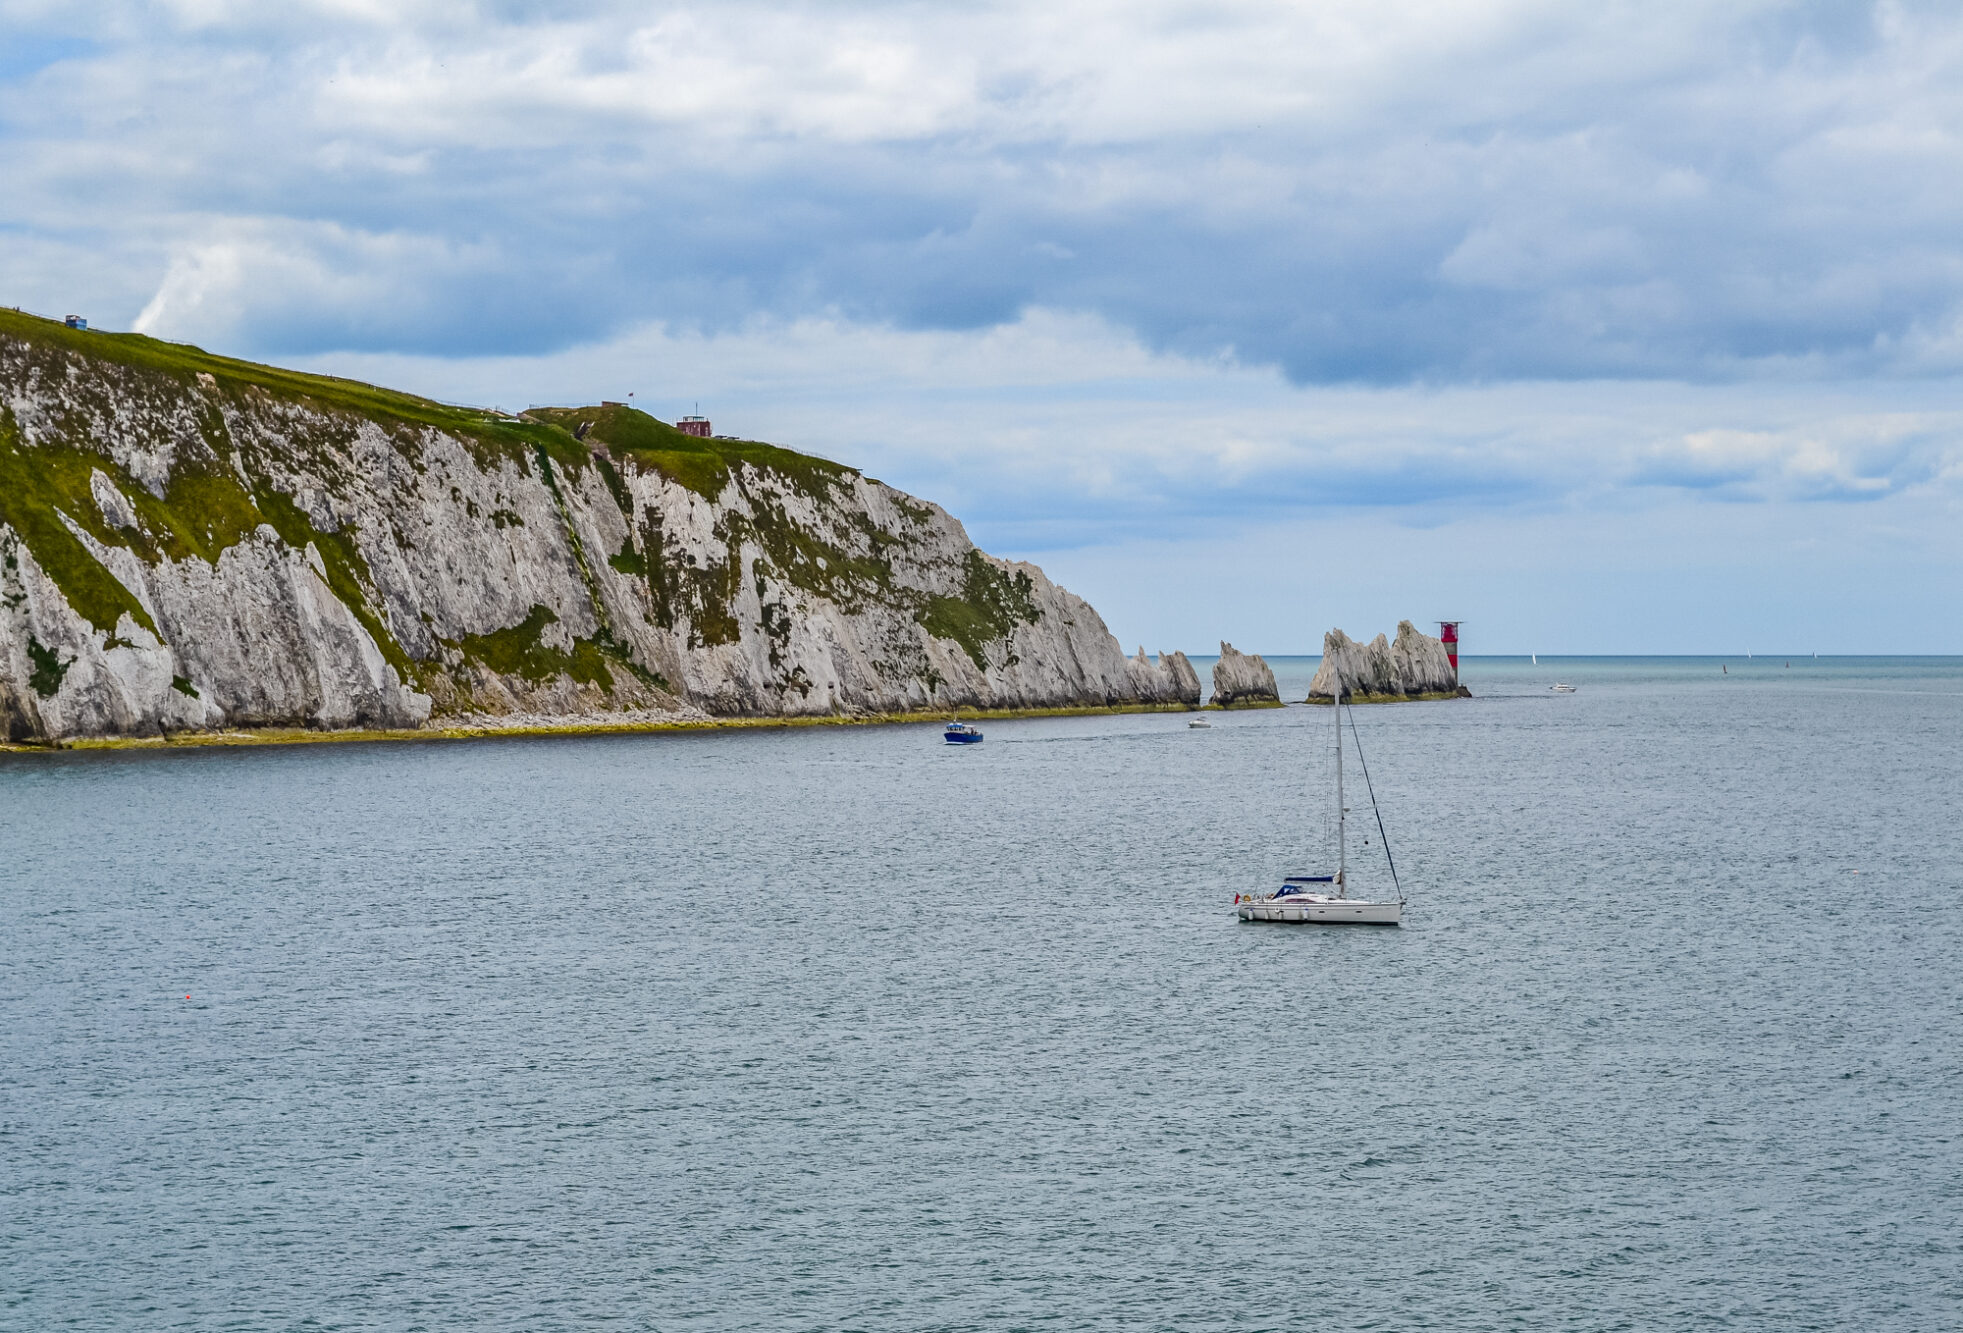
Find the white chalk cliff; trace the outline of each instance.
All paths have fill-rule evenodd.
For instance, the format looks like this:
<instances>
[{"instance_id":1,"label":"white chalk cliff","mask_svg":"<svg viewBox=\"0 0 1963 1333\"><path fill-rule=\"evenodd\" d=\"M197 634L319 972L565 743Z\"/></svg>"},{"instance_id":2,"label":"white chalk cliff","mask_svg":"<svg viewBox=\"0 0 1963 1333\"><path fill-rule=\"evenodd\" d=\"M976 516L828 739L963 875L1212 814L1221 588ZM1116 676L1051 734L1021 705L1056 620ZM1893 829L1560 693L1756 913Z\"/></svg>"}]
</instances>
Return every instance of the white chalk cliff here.
<instances>
[{"instance_id":1,"label":"white chalk cliff","mask_svg":"<svg viewBox=\"0 0 1963 1333\"><path fill-rule=\"evenodd\" d=\"M492 726L1198 702L1199 680L1181 653L1127 658L1096 612L1034 567L981 553L950 514L841 465L765 445L694 439L617 404L500 418L339 381L240 363L139 337L85 333L0 311L0 740L40 740L265 726L414 728L437 723Z\"/></svg>"},{"instance_id":2,"label":"white chalk cliff","mask_svg":"<svg viewBox=\"0 0 1963 1333\"><path fill-rule=\"evenodd\" d=\"M1238 707L1280 703L1278 689L1272 671L1260 655L1242 655L1224 640L1220 645L1220 655L1213 671L1213 692L1210 703L1224 707Z\"/></svg>"},{"instance_id":3,"label":"white chalk cliff","mask_svg":"<svg viewBox=\"0 0 1963 1333\"><path fill-rule=\"evenodd\" d=\"M1374 701L1444 697L1457 692L1456 676L1441 640L1420 633L1411 621L1400 621L1395 643L1380 634L1366 645L1355 642L1338 628L1325 634L1322 662L1310 685L1309 701L1328 701L1333 695L1339 674L1345 694Z\"/></svg>"}]
</instances>

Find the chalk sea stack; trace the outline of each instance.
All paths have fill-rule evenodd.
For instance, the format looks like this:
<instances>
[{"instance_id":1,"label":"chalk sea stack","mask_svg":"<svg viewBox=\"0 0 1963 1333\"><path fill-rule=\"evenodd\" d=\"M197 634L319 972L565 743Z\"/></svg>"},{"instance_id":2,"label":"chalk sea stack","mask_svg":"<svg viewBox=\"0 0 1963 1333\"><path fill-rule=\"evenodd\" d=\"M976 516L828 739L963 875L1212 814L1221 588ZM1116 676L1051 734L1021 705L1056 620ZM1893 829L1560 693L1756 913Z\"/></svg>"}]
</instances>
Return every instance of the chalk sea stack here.
<instances>
[{"instance_id":1,"label":"chalk sea stack","mask_svg":"<svg viewBox=\"0 0 1963 1333\"><path fill-rule=\"evenodd\" d=\"M507 414L445 405L349 381L254 365L139 336L87 332L0 310L0 741L39 741L254 728L531 727L930 711L1198 705L1198 678L1180 654L1128 659L1095 610L1032 566L986 555L948 513L836 462L761 443L697 437L619 404Z\"/></svg>"},{"instance_id":2,"label":"chalk sea stack","mask_svg":"<svg viewBox=\"0 0 1963 1333\"><path fill-rule=\"evenodd\" d=\"M1281 706L1278 689L1271 669L1259 655L1244 655L1235 650L1231 644L1223 641L1220 645L1220 657L1213 670L1214 689L1210 704L1225 708L1271 707Z\"/></svg>"},{"instance_id":3,"label":"chalk sea stack","mask_svg":"<svg viewBox=\"0 0 1963 1333\"><path fill-rule=\"evenodd\" d=\"M1141 644L1136 656L1126 662L1133 689L1140 701L1147 703L1197 706L1202 689L1196 671L1182 651L1160 652L1156 660L1148 659Z\"/></svg>"},{"instance_id":4,"label":"chalk sea stack","mask_svg":"<svg viewBox=\"0 0 1963 1333\"><path fill-rule=\"evenodd\" d=\"M1430 700L1469 696L1469 691L1460 686L1443 642L1418 631L1411 621L1400 621L1394 643L1381 634L1367 644L1358 644L1338 628L1325 634L1322 663L1311 683L1306 703L1330 703L1339 673L1347 701L1367 703Z\"/></svg>"}]
</instances>

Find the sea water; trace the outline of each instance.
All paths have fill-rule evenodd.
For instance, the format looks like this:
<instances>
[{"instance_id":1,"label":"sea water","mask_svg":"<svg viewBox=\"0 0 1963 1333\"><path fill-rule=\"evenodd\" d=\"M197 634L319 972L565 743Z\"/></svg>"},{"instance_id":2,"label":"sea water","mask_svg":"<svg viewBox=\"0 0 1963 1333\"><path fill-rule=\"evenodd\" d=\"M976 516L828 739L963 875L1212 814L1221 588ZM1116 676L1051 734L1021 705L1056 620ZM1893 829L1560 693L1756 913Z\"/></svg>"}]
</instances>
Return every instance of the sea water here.
<instances>
[{"instance_id":1,"label":"sea water","mask_svg":"<svg viewBox=\"0 0 1963 1333\"><path fill-rule=\"evenodd\" d=\"M1963 661L1761 659L1466 661L1471 700L1354 710L1408 910L1403 929L1257 926L1233 918L1233 894L1271 889L1284 870L1327 869L1331 711L1307 707L1215 714L1209 731L1172 714L987 722L982 746L944 747L934 726L0 757L0 1326L9 1329L1938 1329L1963 1327ZM1360 768L1348 768L1358 889L1393 887ZM1278 661L1285 692L1299 699L1315 662Z\"/></svg>"}]
</instances>

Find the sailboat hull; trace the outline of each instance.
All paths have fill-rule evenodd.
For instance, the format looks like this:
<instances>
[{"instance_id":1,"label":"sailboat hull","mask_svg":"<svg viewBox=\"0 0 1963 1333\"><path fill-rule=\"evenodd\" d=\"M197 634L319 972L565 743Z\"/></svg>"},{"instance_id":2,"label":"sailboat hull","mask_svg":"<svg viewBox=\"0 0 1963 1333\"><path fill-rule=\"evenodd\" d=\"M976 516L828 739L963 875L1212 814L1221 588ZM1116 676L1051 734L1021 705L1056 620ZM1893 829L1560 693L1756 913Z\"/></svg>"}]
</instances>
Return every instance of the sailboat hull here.
<instances>
[{"instance_id":1,"label":"sailboat hull","mask_svg":"<svg viewBox=\"0 0 1963 1333\"><path fill-rule=\"evenodd\" d=\"M1243 921L1297 924L1329 924L1400 925L1402 904L1395 902L1370 902L1348 899L1322 898L1305 899L1293 897L1244 901L1237 906L1238 915Z\"/></svg>"}]
</instances>

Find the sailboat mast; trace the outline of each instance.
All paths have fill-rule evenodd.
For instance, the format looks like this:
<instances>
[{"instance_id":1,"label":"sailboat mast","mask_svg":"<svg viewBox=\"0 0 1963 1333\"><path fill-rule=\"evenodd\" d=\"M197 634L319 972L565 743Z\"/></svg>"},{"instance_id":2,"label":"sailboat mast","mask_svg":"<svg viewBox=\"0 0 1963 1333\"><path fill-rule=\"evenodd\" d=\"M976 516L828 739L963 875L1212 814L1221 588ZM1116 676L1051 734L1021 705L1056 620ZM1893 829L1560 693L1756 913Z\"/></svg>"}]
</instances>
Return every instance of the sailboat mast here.
<instances>
[{"instance_id":1,"label":"sailboat mast","mask_svg":"<svg viewBox=\"0 0 1963 1333\"><path fill-rule=\"evenodd\" d=\"M1343 791L1341 710L1343 689L1340 674L1336 675L1332 710L1336 719L1335 743L1335 764L1339 865L1337 877L1338 897L1346 896L1346 811Z\"/></svg>"}]
</instances>

